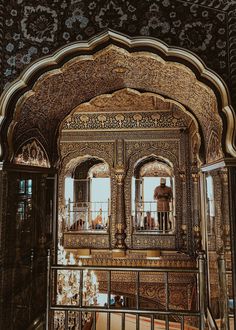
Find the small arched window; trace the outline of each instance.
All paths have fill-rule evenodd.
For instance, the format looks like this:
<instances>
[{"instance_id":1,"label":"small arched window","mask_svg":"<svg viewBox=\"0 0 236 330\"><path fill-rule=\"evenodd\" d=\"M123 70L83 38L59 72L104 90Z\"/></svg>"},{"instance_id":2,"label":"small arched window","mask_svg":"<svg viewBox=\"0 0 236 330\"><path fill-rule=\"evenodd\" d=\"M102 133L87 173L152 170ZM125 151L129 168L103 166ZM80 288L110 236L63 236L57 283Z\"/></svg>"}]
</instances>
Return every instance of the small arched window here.
<instances>
[{"instance_id":1,"label":"small arched window","mask_svg":"<svg viewBox=\"0 0 236 330\"><path fill-rule=\"evenodd\" d=\"M151 156L140 160L136 163L134 170L134 175L132 181L132 213L134 229L138 232L146 231L150 231L158 233L172 233L175 225L175 195L173 170L170 164L164 160L155 156Z\"/></svg>"},{"instance_id":2,"label":"small arched window","mask_svg":"<svg viewBox=\"0 0 236 330\"><path fill-rule=\"evenodd\" d=\"M107 231L109 225L110 213L110 197L111 193L110 172L108 164L103 160L93 157L87 156L89 157L81 157L80 162L76 164L75 168L69 176L65 178L65 206L66 220L65 231L84 231L103 230Z\"/></svg>"}]
</instances>

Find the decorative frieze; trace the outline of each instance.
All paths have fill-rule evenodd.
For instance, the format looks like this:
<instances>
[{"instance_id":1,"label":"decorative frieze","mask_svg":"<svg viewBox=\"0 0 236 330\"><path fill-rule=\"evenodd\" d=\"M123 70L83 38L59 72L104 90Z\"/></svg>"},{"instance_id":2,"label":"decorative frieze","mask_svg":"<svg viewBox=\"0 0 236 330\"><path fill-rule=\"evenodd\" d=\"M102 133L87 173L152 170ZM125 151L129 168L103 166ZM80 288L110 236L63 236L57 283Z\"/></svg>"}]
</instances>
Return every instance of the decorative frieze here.
<instances>
[{"instance_id":1,"label":"decorative frieze","mask_svg":"<svg viewBox=\"0 0 236 330\"><path fill-rule=\"evenodd\" d=\"M66 232L63 236L64 242L64 246L66 249L87 248L103 248L108 249L110 248L109 241L109 235L103 234L94 234L90 233L86 234L81 234L77 233Z\"/></svg>"},{"instance_id":2,"label":"decorative frieze","mask_svg":"<svg viewBox=\"0 0 236 330\"><path fill-rule=\"evenodd\" d=\"M158 112L136 112L124 113L126 112L117 113L103 113L102 115L99 113L74 113L65 120L62 127L62 131L79 130L99 130L129 129L133 130L142 129L148 129L179 128L183 128L187 126L189 120L185 119L179 116L175 116L172 111Z\"/></svg>"}]
</instances>

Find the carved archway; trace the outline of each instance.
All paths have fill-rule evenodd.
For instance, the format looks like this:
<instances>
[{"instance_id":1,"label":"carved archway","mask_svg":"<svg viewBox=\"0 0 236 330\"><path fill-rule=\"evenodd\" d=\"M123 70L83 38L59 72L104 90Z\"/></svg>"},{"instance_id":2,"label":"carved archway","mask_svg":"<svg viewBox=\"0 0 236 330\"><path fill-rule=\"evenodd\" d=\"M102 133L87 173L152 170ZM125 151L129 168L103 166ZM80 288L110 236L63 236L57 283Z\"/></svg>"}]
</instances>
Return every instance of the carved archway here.
<instances>
[{"instance_id":1,"label":"carved archway","mask_svg":"<svg viewBox=\"0 0 236 330\"><path fill-rule=\"evenodd\" d=\"M230 103L226 86L220 78L205 67L197 57L185 51L171 48L152 38L138 38L132 39L114 32L108 31L87 43L81 42L69 45L60 50L50 57L41 60L30 66L4 93L1 98L2 120L2 141L8 141L8 146L1 145L1 159L9 160L13 159L15 149L34 134L32 128L38 129L47 141L40 141L47 153L51 155L51 162L56 162L57 156L55 149L60 122L78 105L99 95L123 88L133 88L161 94L182 104L197 118L204 131L204 140L209 141L213 129L218 136L218 145L222 144L223 152L216 153L221 157L227 155L236 156L234 141L235 129L235 118Z\"/></svg>"}]
</instances>

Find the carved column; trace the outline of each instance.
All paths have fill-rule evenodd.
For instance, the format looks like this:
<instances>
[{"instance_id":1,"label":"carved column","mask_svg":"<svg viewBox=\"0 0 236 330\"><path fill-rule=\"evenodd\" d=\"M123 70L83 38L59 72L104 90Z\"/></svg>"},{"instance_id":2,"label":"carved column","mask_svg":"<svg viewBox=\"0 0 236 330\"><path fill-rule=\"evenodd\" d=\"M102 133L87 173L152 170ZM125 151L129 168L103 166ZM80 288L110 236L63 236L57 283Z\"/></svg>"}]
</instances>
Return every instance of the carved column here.
<instances>
[{"instance_id":1,"label":"carved column","mask_svg":"<svg viewBox=\"0 0 236 330\"><path fill-rule=\"evenodd\" d=\"M199 195L199 174L197 173L192 173L193 193L192 209L193 227L194 247L194 249L195 253L202 250L202 241L200 225L199 218L199 210L200 206Z\"/></svg>"},{"instance_id":2,"label":"carved column","mask_svg":"<svg viewBox=\"0 0 236 330\"><path fill-rule=\"evenodd\" d=\"M194 226L198 226L199 224L199 194L199 174L197 173L192 173L193 192L193 199L192 208L193 220L193 224Z\"/></svg>"},{"instance_id":3,"label":"carved column","mask_svg":"<svg viewBox=\"0 0 236 330\"><path fill-rule=\"evenodd\" d=\"M187 251L188 245L188 233L187 235L188 230L187 221L186 223L187 217L187 210L186 212L187 206L184 201L186 201L186 174L182 172L180 174L180 177L182 185L182 199L183 203L181 213L181 232L182 244L181 251L182 249L185 253Z\"/></svg>"},{"instance_id":4,"label":"carved column","mask_svg":"<svg viewBox=\"0 0 236 330\"><path fill-rule=\"evenodd\" d=\"M221 202L222 210L222 214L221 233L221 238L223 242L223 246L225 251L230 251L230 233L229 214L229 194L228 189L229 191L228 180L228 173L227 169L222 169L220 172L221 183L222 187L222 204Z\"/></svg>"},{"instance_id":5,"label":"carved column","mask_svg":"<svg viewBox=\"0 0 236 330\"><path fill-rule=\"evenodd\" d=\"M221 237L221 231L222 225L224 221L223 216L223 212L222 204L226 202L222 193L222 183L220 175L218 170L216 171L209 172L213 179L214 196L215 212L215 220L214 229L216 245L216 251L221 251L222 249L223 243Z\"/></svg>"},{"instance_id":6,"label":"carved column","mask_svg":"<svg viewBox=\"0 0 236 330\"><path fill-rule=\"evenodd\" d=\"M124 140L120 139L116 141L116 158L115 175L117 188L116 201L116 215L115 238L116 240L115 244L115 248L119 249L124 250L126 249L126 245L125 241L126 235L125 231L126 227L125 218L125 206L124 185L124 181L126 173L125 169L124 158Z\"/></svg>"},{"instance_id":7,"label":"carved column","mask_svg":"<svg viewBox=\"0 0 236 330\"><path fill-rule=\"evenodd\" d=\"M232 269L233 291L233 295L234 303L236 303L236 250L236 166L233 166L228 168L228 172L229 176L228 180L229 186L229 212L231 239L231 247L232 265ZM234 308L234 327L236 330L236 308Z\"/></svg>"},{"instance_id":8,"label":"carved column","mask_svg":"<svg viewBox=\"0 0 236 330\"><path fill-rule=\"evenodd\" d=\"M46 183L47 175L42 175L39 181L40 181L38 195L38 199L40 207L40 208L37 209L37 217L38 219L35 224L36 230L36 238L37 242L34 243L41 245L39 247L43 248L46 242L46 220L47 222L46 215Z\"/></svg>"},{"instance_id":9,"label":"carved column","mask_svg":"<svg viewBox=\"0 0 236 330\"><path fill-rule=\"evenodd\" d=\"M226 269L226 263L224 255L224 253L220 253L219 257L218 258L218 269L219 277L220 297L220 303L221 323L221 329L227 330L231 329L229 328L228 309L228 301L227 288Z\"/></svg>"},{"instance_id":10,"label":"carved column","mask_svg":"<svg viewBox=\"0 0 236 330\"><path fill-rule=\"evenodd\" d=\"M125 227L126 229L125 218L125 207L124 188L124 184L125 172L124 167L118 165L115 169L115 174L117 187L116 206L116 231L115 236L116 240L115 247L119 249L126 249L125 238L126 238Z\"/></svg>"}]
</instances>

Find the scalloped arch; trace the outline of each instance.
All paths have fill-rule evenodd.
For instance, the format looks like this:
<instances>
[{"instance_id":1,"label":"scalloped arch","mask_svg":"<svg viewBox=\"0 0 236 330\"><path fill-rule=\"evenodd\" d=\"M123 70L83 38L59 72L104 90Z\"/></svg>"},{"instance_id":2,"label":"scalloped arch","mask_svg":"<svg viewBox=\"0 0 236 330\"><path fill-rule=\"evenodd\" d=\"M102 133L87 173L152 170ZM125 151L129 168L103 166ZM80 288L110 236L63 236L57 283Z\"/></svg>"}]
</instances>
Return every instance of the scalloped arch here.
<instances>
[{"instance_id":1,"label":"scalloped arch","mask_svg":"<svg viewBox=\"0 0 236 330\"><path fill-rule=\"evenodd\" d=\"M222 144L224 150L236 158L235 139L235 115L230 103L228 90L221 78L210 70L193 54L184 50L168 47L163 43L153 38L130 38L113 31L108 31L86 42L79 42L70 44L59 50L53 56L48 56L32 64L2 95L0 100L2 128L2 141L6 140L7 129L9 126L8 139L9 146L34 124L48 141L52 141L51 150L57 139L58 128L62 120L77 106L96 96L126 87L161 94L182 104L190 109L205 129L205 139L209 140L213 127L208 123L214 123L214 129L220 137L223 131L225 138ZM3 149L1 144L0 157L3 158ZM48 125L50 119L52 123L50 133ZM219 97L221 102L217 102L216 93ZM172 61L167 60L172 57Z\"/></svg>"}]
</instances>

